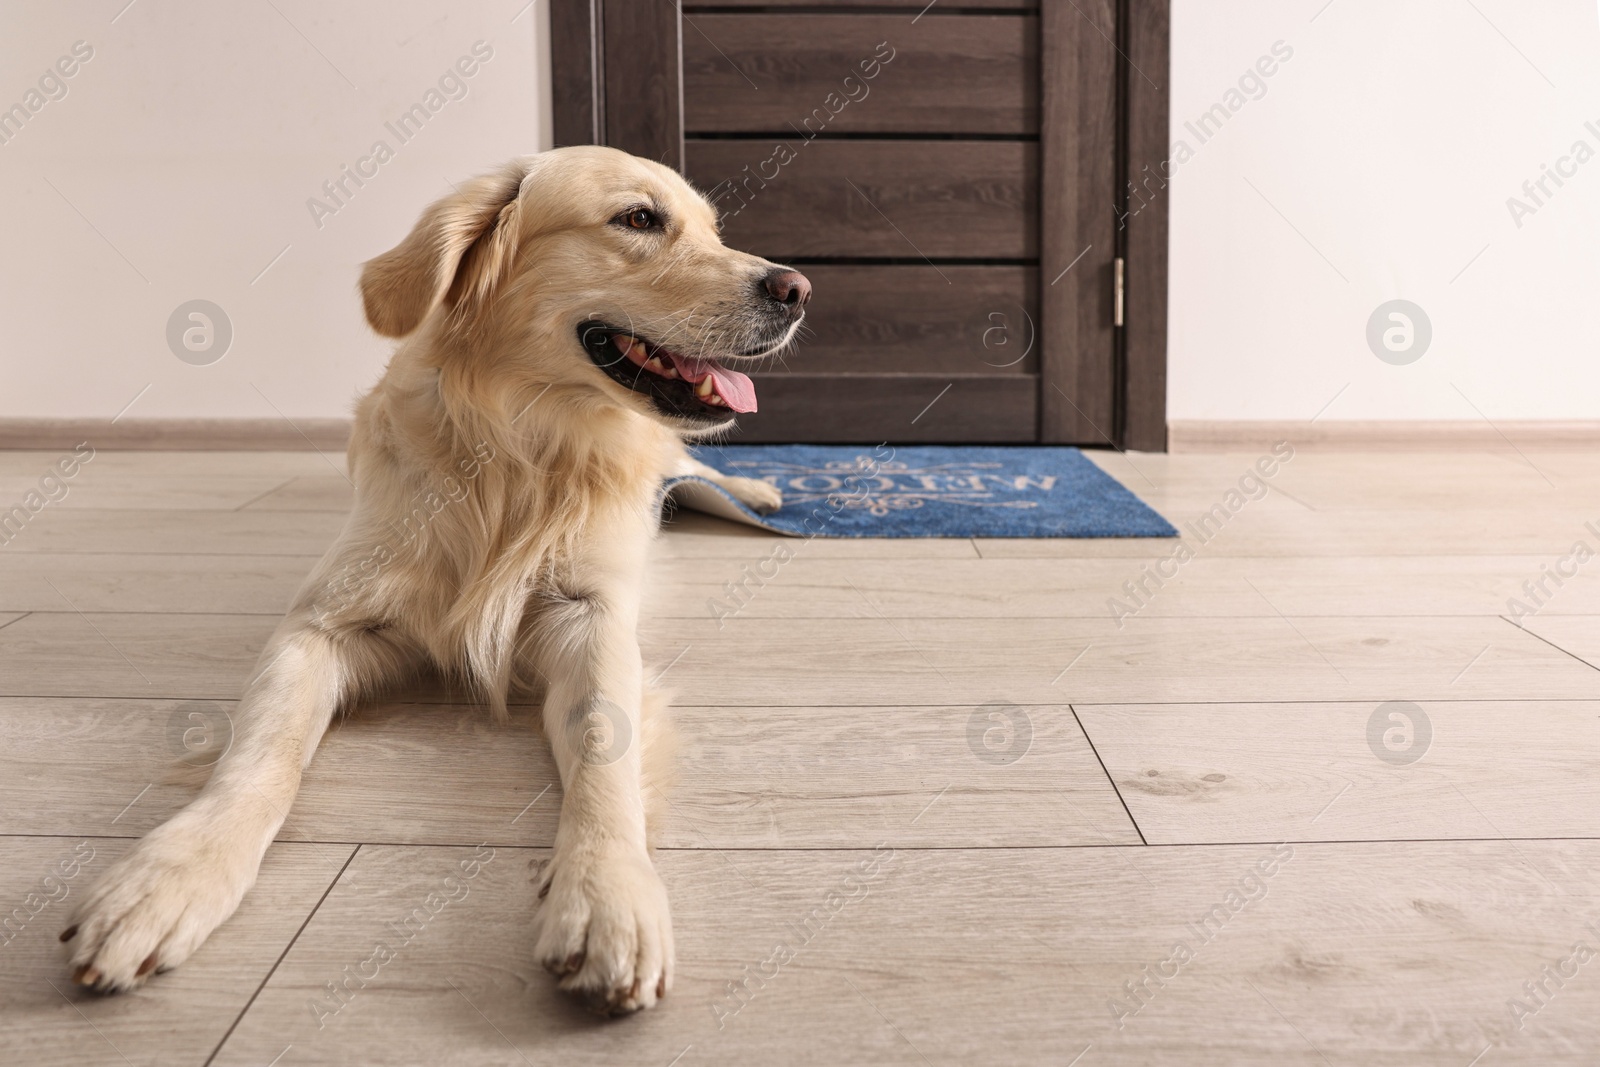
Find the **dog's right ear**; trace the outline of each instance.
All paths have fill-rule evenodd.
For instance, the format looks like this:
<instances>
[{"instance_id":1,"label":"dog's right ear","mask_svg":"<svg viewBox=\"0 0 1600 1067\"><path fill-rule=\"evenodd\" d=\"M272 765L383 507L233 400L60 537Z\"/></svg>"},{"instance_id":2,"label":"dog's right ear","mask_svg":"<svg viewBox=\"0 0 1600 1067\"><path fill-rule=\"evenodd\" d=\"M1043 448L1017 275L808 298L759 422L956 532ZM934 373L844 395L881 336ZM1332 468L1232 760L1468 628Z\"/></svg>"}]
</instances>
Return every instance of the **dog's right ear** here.
<instances>
[{"instance_id":1,"label":"dog's right ear","mask_svg":"<svg viewBox=\"0 0 1600 1067\"><path fill-rule=\"evenodd\" d=\"M463 301L479 301L488 296L514 257L518 234L518 194L529 169L526 161L516 161L495 172L470 179L454 193L429 206L408 236L397 247L364 263L360 284L366 316L373 329L381 335L398 338L413 332L440 302L448 299L453 307Z\"/></svg>"}]
</instances>

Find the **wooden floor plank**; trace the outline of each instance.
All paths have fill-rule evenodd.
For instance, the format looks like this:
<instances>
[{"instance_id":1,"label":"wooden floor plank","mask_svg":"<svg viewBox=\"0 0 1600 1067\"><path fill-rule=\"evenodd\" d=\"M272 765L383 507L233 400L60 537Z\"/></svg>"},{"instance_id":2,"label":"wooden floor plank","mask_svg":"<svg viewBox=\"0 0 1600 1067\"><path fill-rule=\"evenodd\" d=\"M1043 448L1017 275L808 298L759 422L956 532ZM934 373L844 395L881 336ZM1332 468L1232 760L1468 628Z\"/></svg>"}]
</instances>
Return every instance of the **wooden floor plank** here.
<instances>
[{"instance_id":1,"label":"wooden floor plank","mask_svg":"<svg viewBox=\"0 0 1600 1067\"><path fill-rule=\"evenodd\" d=\"M85 507L72 509L45 508L0 552L0 559L14 554L137 553L197 555L264 555L321 556L344 526L344 514L331 512L244 512L233 510L98 509Z\"/></svg>"},{"instance_id":2,"label":"wooden floor plank","mask_svg":"<svg viewBox=\"0 0 1600 1067\"><path fill-rule=\"evenodd\" d=\"M1408 509L1448 510L1480 507L1492 502L1507 508L1585 507L1600 494L1600 476L1589 454L1544 456L1486 452L1381 454L1296 452L1289 460L1256 468L1265 453L1169 454L1125 454L1095 449L1084 454L1152 504L1163 494L1211 505L1248 475L1321 511Z\"/></svg>"},{"instance_id":3,"label":"wooden floor plank","mask_svg":"<svg viewBox=\"0 0 1600 1067\"><path fill-rule=\"evenodd\" d=\"M655 618L719 618L732 611L749 618L1112 618L1150 601L1138 614L1165 618L1308 616L1502 615L1517 600L1533 605L1526 583L1546 581L1542 613L1600 614L1600 563L1553 586L1546 577L1551 560L1535 556L1467 557L1371 557L1333 560L1198 558L1177 566L1156 560L974 558L969 541L954 542L970 557L939 560L819 556L799 548L780 555L764 541L754 554L721 546L714 557L669 555L653 562L647 581L646 615ZM281 614L320 557L313 554L0 553L0 610L249 614Z\"/></svg>"},{"instance_id":4,"label":"wooden floor plank","mask_svg":"<svg viewBox=\"0 0 1600 1067\"><path fill-rule=\"evenodd\" d=\"M652 548L652 560L685 559L700 561L746 560L752 562L772 558L781 545L784 552L808 559L974 559L979 555L967 538L906 539L799 537L773 534L760 529L690 511L678 510L670 515Z\"/></svg>"},{"instance_id":5,"label":"wooden floor plank","mask_svg":"<svg viewBox=\"0 0 1600 1067\"><path fill-rule=\"evenodd\" d=\"M1179 618L1314 616L1501 615L1512 598L1526 598L1524 583L1541 579L1553 556L1371 557L1340 559L1199 557L1180 563L1171 562L1171 547L1144 560L1003 558L942 561L935 567L922 560L821 558L804 555L702 560L659 560L650 572L647 614L653 617L717 617L737 606L740 617L781 618L1113 618L1148 601L1139 616ZM1566 579L1544 610L1561 614L1600 614L1600 561Z\"/></svg>"},{"instance_id":6,"label":"wooden floor plank","mask_svg":"<svg viewBox=\"0 0 1600 1067\"><path fill-rule=\"evenodd\" d=\"M0 1043L6 1062L41 1067L81 1067L85 1064L203 1064L285 951L354 849L349 846L292 844L269 850L257 885L235 914L181 967L133 993L107 998L72 985L66 964L68 949L57 941L75 903L95 879L132 842L89 835L78 837L0 838L0 896L11 916L0 946Z\"/></svg>"},{"instance_id":7,"label":"wooden floor plank","mask_svg":"<svg viewBox=\"0 0 1600 1067\"><path fill-rule=\"evenodd\" d=\"M99 614L91 617L74 613L33 613L0 630L0 696L124 696L142 698L175 697L230 699L237 697L257 656L280 619L271 615Z\"/></svg>"},{"instance_id":8,"label":"wooden floor plank","mask_svg":"<svg viewBox=\"0 0 1600 1067\"><path fill-rule=\"evenodd\" d=\"M1135 844L1141 840L1068 708L807 708L680 707L673 710L680 745L676 784L666 793L663 847L720 849L870 847L893 825L906 844L950 847ZM495 726L481 707L384 703L361 710L334 726L308 770L279 840L549 846L553 839L562 790L533 708L517 708L508 726ZM228 701L0 698L0 834L105 833L113 816L118 834L140 835L157 826L190 799L205 773L173 773L174 760L209 767L231 742L237 708Z\"/></svg>"},{"instance_id":9,"label":"wooden floor plank","mask_svg":"<svg viewBox=\"0 0 1600 1067\"><path fill-rule=\"evenodd\" d=\"M264 474L281 475L286 478L328 470L328 464L344 471L344 453L317 454L312 451L242 451L178 450L164 451L108 450L102 447L83 466L83 470L106 470L122 477L141 477L152 474L243 476ZM0 475L28 474L49 467L59 458L57 450L22 450L7 448L0 450Z\"/></svg>"},{"instance_id":10,"label":"wooden floor plank","mask_svg":"<svg viewBox=\"0 0 1600 1067\"><path fill-rule=\"evenodd\" d=\"M1354 1064L1376 1067L1461 1067L1490 1047L1493 1063L1586 1065L1600 1041L1600 985L1583 970L1517 1031L1506 1006L1543 967L1568 957L1600 910L1600 843L1488 843L915 851L888 836L870 875L858 867L872 852L663 852L657 857L675 909L678 962L676 987L662 1007L621 1024L598 1021L561 997L532 959L533 866L547 854L498 848L453 901L403 939L395 925L475 854L473 849L363 848L215 1061L259 1067L292 1043L296 1063L602 1064L673 1063L1069 1064L1211 1067ZM308 1006L383 943L395 953L375 977L320 1013ZM1162 969L1135 1011L1126 986ZM1187 944L1188 963L1170 964L1177 941Z\"/></svg>"},{"instance_id":11,"label":"wooden floor plank","mask_svg":"<svg viewBox=\"0 0 1600 1067\"><path fill-rule=\"evenodd\" d=\"M1297 840L1600 837L1600 782L1593 754L1600 750L1600 703L1517 701L1453 702L1400 703L1076 706L1077 712L1147 839L1154 844Z\"/></svg>"},{"instance_id":12,"label":"wooden floor plank","mask_svg":"<svg viewBox=\"0 0 1600 1067\"><path fill-rule=\"evenodd\" d=\"M1528 632L1586 663L1600 668L1600 615L1568 615L1554 610L1557 605L1552 601L1547 615L1542 608L1538 615L1517 617L1517 623Z\"/></svg>"},{"instance_id":13,"label":"wooden floor plank","mask_svg":"<svg viewBox=\"0 0 1600 1067\"><path fill-rule=\"evenodd\" d=\"M1196 556L1357 558L1378 556L1453 557L1535 556L1552 563L1581 539L1600 551L1600 539L1584 528L1589 518L1578 499L1568 505L1510 510L1486 505L1452 508L1446 518L1437 510L1402 508L1378 510L1313 511L1295 506L1271 510L1247 503L1218 530L1215 521L1198 534L1191 527L1209 504L1180 509L1164 508L1162 513L1179 528L1188 550ZM985 558L1092 558L1101 556L1168 557L1177 551L1177 542L1170 539L977 539L978 548Z\"/></svg>"},{"instance_id":14,"label":"wooden floor plank","mask_svg":"<svg viewBox=\"0 0 1600 1067\"><path fill-rule=\"evenodd\" d=\"M1595 669L1498 617L1339 618L1277 617L1207 621L1138 617L1118 626L1104 619L658 619L641 626L645 659L684 703L786 706L1108 702L1442 699L1581 699L1594 696ZM277 620L267 615L34 614L0 629L0 696L119 696L234 699ZM401 691L431 700L431 689L425 686Z\"/></svg>"},{"instance_id":15,"label":"wooden floor plank","mask_svg":"<svg viewBox=\"0 0 1600 1067\"><path fill-rule=\"evenodd\" d=\"M322 473L342 481L343 456L311 453L151 453L100 451L61 481L62 488L46 494L53 498L47 508L158 509L230 509L244 505L297 477ZM0 453L0 500L20 500L27 491L40 488L40 479L58 472L58 455L46 452Z\"/></svg>"},{"instance_id":16,"label":"wooden floor plank","mask_svg":"<svg viewBox=\"0 0 1600 1067\"><path fill-rule=\"evenodd\" d=\"M901 619L780 620L743 617L725 621L667 620L646 626L646 647L661 662L682 654L667 677L681 692L717 694L718 704L788 704L878 703L1090 702L1590 698L1598 680L1590 668L1498 618L1393 618L1283 617L1210 620L1135 618L1121 628L1099 619ZM761 670L730 670L730 665L757 664Z\"/></svg>"},{"instance_id":17,"label":"wooden floor plank","mask_svg":"<svg viewBox=\"0 0 1600 1067\"><path fill-rule=\"evenodd\" d=\"M92 473L112 479L125 479L203 476L208 477L277 477L280 482L296 476L346 470L343 452L288 451L148 451L99 449L81 465L80 476L85 477ZM73 450L0 450L0 477L31 476L51 468L63 454L71 454Z\"/></svg>"},{"instance_id":18,"label":"wooden floor plank","mask_svg":"<svg viewBox=\"0 0 1600 1067\"><path fill-rule=\"evenodd\" d=\"M319 557L272 555L263 556L160 554L64 554L36 552L0 555L0 610L41 611L264 614L281 616Z\"/></svg>"},{"instance_id":19,"label":"wooden floor plank","mask_svg":"<svg viewBox=\"0 0 1600 1067\"><path fill-rule=\"evenodd\" d=\"M354 488L352 483L340 474L327 471L297 477L246 504L242 509L249 512L266 511L319 511L348 512L354 501Z\"/></svg>"}]
</instances>

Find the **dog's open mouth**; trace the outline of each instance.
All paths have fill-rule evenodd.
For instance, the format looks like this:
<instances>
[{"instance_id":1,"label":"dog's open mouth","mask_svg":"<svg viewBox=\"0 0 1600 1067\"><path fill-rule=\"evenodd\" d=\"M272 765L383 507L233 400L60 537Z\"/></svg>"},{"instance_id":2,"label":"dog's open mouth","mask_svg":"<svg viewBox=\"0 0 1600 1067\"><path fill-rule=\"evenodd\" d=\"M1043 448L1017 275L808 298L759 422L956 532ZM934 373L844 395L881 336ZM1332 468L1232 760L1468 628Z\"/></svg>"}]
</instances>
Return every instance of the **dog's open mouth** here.
<instances>
[{"instance_id":1,"label":"dog's open mouth","mask_svg":"<svg viewBox=\"0 0 1600 1067\"><path fill-rule=\"evenodd\" d=\"M682 355L629 332L597 322L588 322L579 327L579 338L591 360L619 384L650 399L666 415L697 420L724 420L736 413L756 412L757 406L754 384L748 376L725 366L716 360Z\"/></svg>"}]
</instances>

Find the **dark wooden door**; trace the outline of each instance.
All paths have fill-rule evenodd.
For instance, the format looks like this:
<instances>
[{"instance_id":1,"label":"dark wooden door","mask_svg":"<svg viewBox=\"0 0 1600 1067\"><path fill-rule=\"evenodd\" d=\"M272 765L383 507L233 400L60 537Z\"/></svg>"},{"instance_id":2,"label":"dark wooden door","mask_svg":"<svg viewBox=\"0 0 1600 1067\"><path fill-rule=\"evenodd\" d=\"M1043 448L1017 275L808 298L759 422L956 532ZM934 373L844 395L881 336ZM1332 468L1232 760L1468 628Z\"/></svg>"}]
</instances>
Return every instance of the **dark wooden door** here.
<instances>
[{"instance_id":1,"label":"dark wooden door","mask_svg":"<svg viewBox=\"0 0 1600 1067\"><path fill-rule=\"evenodd\" d=\"M959 5L912 0L720 0L705 4L667 0L556 0L552 7L556 143L608 143L677 167L719 206L728 243L802 269L815 284L804 343L783 365L756 376L762 412L741 418L740 441L1052 442L1164 449L1165 196L1152 193L1150 162L1161 177L1166 120L1166 0L960 0ZM1136 179L1144 190L1137 212L1127 209Z\"/></svg>"}]
</instances>

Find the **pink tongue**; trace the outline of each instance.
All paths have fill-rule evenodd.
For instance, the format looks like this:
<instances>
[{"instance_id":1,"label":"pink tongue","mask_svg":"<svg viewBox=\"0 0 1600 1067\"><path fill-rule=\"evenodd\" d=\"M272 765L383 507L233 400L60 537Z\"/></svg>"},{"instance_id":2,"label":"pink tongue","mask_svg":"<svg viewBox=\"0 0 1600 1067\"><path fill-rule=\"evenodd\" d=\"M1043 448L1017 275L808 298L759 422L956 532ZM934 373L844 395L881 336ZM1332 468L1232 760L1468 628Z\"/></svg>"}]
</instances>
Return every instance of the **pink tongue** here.
<instances>
[{"instance_id":1,"label":"pink tongue","mask_svg":"<svg viewBox=\"0 0 1600 1067\"><path fill-rule=\"evenodd\" d=\"M757 412L756 394L752 380L745 374L728 369L713 361L684 356L667 352L677 372L687 381L697 384L709 375L712 379L715 390L727 403L730 409L742 413Z\"/></svg>"}]
</instances>

